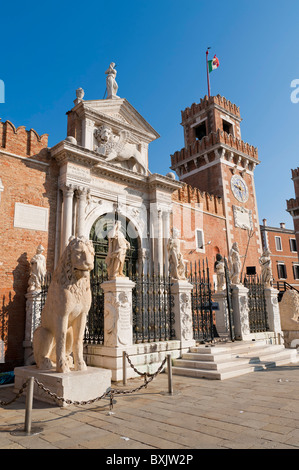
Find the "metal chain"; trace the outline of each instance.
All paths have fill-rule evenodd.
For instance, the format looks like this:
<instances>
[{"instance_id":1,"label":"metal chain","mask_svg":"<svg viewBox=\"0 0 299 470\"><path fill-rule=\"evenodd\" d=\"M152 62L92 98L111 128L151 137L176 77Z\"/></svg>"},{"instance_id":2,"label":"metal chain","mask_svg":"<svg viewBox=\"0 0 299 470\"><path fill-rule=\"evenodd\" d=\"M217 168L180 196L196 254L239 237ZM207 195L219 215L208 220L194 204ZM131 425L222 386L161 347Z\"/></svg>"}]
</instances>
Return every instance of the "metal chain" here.
<instances>
[{"instance_id":1,"label":"metal chain","mask_svg":"<svg viewBox=\"0 0 299 470\"><path fill-rule=\"evenodd\" d=\"M29 379L26 379L28 380L24 383L23 384L19 391L13 399L8 402L2 401L0 401L0 406L5 406L9 405L18 399L23 393L25 389L26 388L29 381Z\"/></svg>"},{"instance_id":2,"label":"metal chain","mask_svg":"<svg viewBox=\"0 0 299 470\"><path fill-rule=\"evenodd\" d=\"M133 393L139 391L147 386L163 369L166 362L167 358L164 359L160 366L155 373L151 374L144 373L140 373L132 364L130 360L128 355L126 353L126 356L130 364L139 375L144 376L145 380L144 384L136 388L128 390L116 389L111 388L111 389L96 398L84 401L73 401L59 396L46 387L35 378L34 379L35 384L51 397L55 400L64 402L67 404L81 405L92 404L106 397L110 397L110 409L114 408L113 407L113 399L114 395L128 394ZM29 378L22 386L18 393L12 400L8 402L0 401L0 406L6 406L14 402L21 396L29 381Z\"/></svg>"},{"instance_id":3,"label":"metal chain","mask_svg":"<svg viewBox=\"0 0 299 470\"><path fill-rule=\"evenodd\" d=\"M147 377L156 376L157 373L155 373L151 374L146 372L142 373L136 369L136 368L132 363L130 358L126 352L125 351L125 355L129 363L129 364L135 372L141 376ZM168 358L165 358L162 363L159 369L158 370L162 367L161 366L163 367L167 359Z\"/></svg>"}]
</instances>

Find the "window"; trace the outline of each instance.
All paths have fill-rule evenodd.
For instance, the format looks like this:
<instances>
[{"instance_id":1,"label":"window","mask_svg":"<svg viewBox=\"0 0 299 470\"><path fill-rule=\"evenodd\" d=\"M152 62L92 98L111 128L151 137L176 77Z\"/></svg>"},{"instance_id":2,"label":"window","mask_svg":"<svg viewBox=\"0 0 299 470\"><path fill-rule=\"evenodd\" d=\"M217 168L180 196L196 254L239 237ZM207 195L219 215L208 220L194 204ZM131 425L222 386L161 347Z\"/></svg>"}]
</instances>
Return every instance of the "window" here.
<instances>
[{"instance_id":1,"label":"window","mask_svg":"<svg viewBox=\"0 0 299 470\"><path fill-rule=\"evenodd\" d=\"M293 272L294 278L295 280L299 280L299 264L293 264Z\"/></svg>"},{"instance_id":2,"label":"window","mask_svg":"<svg viewBox=\"0 0 299 470\"><path fill-rule=\"evenodd\" d=\"M223 123L223 131L227 133L228 134L232 134L233 136L233 128L232 124L224 120L222 121Z\"/></svg>"},{"instance_id":3,"label":"window","mask_svg":"<svg viewBox=\"0 0 299 470\"><path fill-rule=\"evenodd\" d=\"M280 236L275 236L275 242L276 250L278 251L282 251L282 247L281 238Z\"/></svg>"},{"instance_id":4,"label":"window","mask_svg":"<svg viewBox=\"0 0 299 470\"><path fill-rule=\"evenodd\" d=\"M285 279L287 278L287 274L286 267L284 263L278 263L277 266L278 278L281 279Z\"/></svg>"},{"instance_id":5,"label":"window","mask_svg":"<svg viewBox=\"0 0 299 470\"><path fill-rule=\"evenodd\" d=\"M196 248L199 249L203 250L204 246L204 242L203 231L199 229L197 229L196 232Z\"/></svg>"},{"instance_id":6,"label":"window","mask_svg":"<svg viewBox=\"0 0 299 470\"><path fill-rule=\"evenodd\" d=\"M297 252L297 248L296 239L291 239L289 240L290 242L290 250L293 252Z\"/></svg>"},{"instance_id":7,"label":"window","mask_svg":"<svg viewBox=\"0 0 299 470\"><path fill-rule=\"evenodd\" d=\"M201 140L203 137L207 135L206 128L206 123L204 122L194 128L195 136L197 140Z\"/></svg>"}]
</instances>

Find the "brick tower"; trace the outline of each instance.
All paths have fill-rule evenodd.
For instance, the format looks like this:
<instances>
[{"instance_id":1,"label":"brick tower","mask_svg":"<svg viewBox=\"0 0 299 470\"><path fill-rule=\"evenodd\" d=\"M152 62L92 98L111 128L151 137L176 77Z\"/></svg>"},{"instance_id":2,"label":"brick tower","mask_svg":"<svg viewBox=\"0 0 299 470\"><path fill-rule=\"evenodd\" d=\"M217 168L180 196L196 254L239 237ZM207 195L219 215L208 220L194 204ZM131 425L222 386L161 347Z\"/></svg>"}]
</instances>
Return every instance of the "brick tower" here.
<instances>
[{"instance_id":1,"label":"brick tower","mask_svg":"<svg viewBox=\"0 0 299 470\"><path fill-rule=\"evenodd\" d=\"M201 99L199 104L194 103L182 112L182 125L184 129L185 147L171 155L171 167L177 174L181 181L208 193L222 198L224 207L226 223L227 253L234 242L238 242L240 255L245 258L243 276L246 272L246 268L255 267L258 274L260 272L258 259L261 255L262 247L260 236L258 215L255 192L254 177L254 170L259 162L257 149L241 140L241 120L239 108L223 97L217 95ZM215 237L223 236L215 233Z\"/></svg>"}]
</instances>

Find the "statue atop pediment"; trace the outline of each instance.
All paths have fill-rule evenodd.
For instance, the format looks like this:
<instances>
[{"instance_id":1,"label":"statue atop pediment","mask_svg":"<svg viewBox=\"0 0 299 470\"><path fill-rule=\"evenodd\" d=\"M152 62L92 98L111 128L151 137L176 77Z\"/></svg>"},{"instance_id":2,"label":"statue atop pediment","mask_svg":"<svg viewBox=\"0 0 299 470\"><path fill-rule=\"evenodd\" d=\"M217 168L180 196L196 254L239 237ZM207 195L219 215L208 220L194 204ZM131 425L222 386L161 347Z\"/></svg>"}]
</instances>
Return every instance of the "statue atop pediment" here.
<instances>
[{"instance_id":1,"label":"statue atop pediment","mask_svg":"<svg viewBox=\"0 0 299 470\"><path fill-rule=\"evenodd\" d=\"M120 98L116 96L118 88L118 85L116 81L116 76L117 72L115 69L115 63L111 62L108 69L106 70L105 74L107 75L106 80L107 95L107 99L109 99Z\"/></svg>"}]
</instances>

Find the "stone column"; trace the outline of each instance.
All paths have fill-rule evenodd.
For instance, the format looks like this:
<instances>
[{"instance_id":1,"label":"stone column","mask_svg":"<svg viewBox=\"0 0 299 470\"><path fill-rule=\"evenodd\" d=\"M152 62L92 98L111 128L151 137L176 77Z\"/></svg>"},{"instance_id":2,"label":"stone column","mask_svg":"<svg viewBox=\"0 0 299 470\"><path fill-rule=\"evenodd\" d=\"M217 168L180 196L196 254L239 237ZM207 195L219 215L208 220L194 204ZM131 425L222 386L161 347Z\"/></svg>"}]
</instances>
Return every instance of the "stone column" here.
<instances>
[{"instance_id":1,"label":"stone column","mask_svg":"<svg viewBox=\"0 0 299 470\"><path fill-rule=\"evenodd\" d=\"M88 190L85 187L81 188L81 187L77 189L76 194L78 198L78 202L77 221L77 236L79 237L84 235L84 230L85 212L87 197Z\"/></svg>"},{"instance_id":2,"label":"stone column","mask_svg":"<svg viewBox=\"0 0 299 470\"><path fill-rule=\"evenodd\" d=\"M234 323L235 335L236 339L242 340L251 339L250 333L249 318L248 293L248 289L240 284L232 285L232 302Z\"/></svg>"},{"instance_id":3,"label":"stone column","mask_svg":"<svg viewBox=\"0 0 299 470\"><path fill-rule=\"evenodd\" d=\"M186 280L175 280L172 285L171 289L171 293L173 297L174 303L173 309L175 320L174 325L176 337L181 343L181 350L186 351L191 347L195 345L195 341L193 338L193 324L192 319L191 296L191 292L194 286Z\"/></svg>"},{"instance_id":4,"label":"stone column","mask_svg":"<svg viewBox=\"0 0 299 470\"><path fill-rule=\"evenodd\" d=\"M169 212L163 212L163 255L165 268L165 272L168 273L169 269L168 254L167 246L170 235L170 227Z\"/></svg>"},{"instance_id":5,"label":"stone column","mask_svg":"<svg viewBox=\"0 0 299 470\"><path fill-rule=\"evenodd\" d=\"M62 235L62 247L61 254L65 248L68 244L69 239L72 234L72 229L73 207L73 203L74 187L71 185L66 185L63 189L63 212Z\"/></svg>"},{"instance_id":6,"label":"stone column","mask_svg":"<svg viewBox=\"0 0 299 470\"><path fill-rule=\"evenodd\" d=\"M280 313L278 301L278 290L271 288L265 288L264 290L266 305L266 309L268 321L269 330L277 333L281 333L281 326Z\"/></svg>"},{"instance_id":7,"label":"stone column","mask_svg":"<svg viewBox=\"0 0 299 470\"><path fill-rule=\"evenodd\" d=\"M158 210L158 238L157 242L158 246L158 265L160 269L160 274L164 273L163 272L163 234L162 215L162 211L160 210Z\"/></svg>"},{"instance_id":8,"label":"stone column","mask_svg":"<svg viewBox=\"0 0 299 470\"><path fill-rule=\"evenodd\" d=\"M132 290L135 284L128 277L116 277L118 278L102 283L101 286L104 292L104 346L125 350L133 344L132 300Z\"/></svg>"},{"instance_id":9,"label":"stone column","mask_svg":"<svg viewBox=\"0 0 299 470\"><path fill-rule=\"evenodd\" d=\"M92 120L88 119L83 119L82 122L82 145L83 147L93 151L94 149L94 123Z\"/></svg>"}]
</instances>

